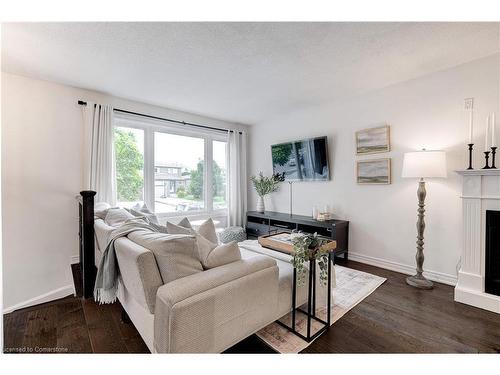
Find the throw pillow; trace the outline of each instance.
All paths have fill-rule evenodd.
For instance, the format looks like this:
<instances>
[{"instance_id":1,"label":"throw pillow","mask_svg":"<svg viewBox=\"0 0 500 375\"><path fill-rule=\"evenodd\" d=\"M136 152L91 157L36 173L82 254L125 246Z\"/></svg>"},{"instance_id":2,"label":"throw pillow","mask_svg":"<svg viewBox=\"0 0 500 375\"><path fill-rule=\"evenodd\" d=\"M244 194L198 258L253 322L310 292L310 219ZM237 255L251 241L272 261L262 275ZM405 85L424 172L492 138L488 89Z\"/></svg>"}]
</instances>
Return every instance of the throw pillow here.
<instances>
[{"instance_id":1,"label":"throw pillow","mask_svg":"<svg viewBox=\"0 0 500 375\"><path fill-rule=\"evenodd\" d=\"M198 258L198 253L196 241L193 235L188 235L178 234L180 235L165 234L147 231L134 231L128 235L129 239L138 244L152 251L155 257L162 279L165 284L171 281L204 271L202 265Z\"/></svg>"},{"instance_id":2,"label":"throw pillow","mask_svg":"<svg viewBox=\"0 0 500 375\"><path fill-rule=\"evenodd\" d=\"M199 234L196 236L199 256L204 269L209 269L217 267L237 261L241 259L241 254L237 243L234 241L219 246L209 241Z\"/></svg>"},{"instance_id":3,"label":"throw pillow","mask_svg":"<svg viewBox=\"0 0 500 375\"><path fill-rule=\"evenodd\" d=\"M174 224L168 221L166 223L167 233L172 234L180 234L193 235L196 233L193 229Z\"/></svg>"},{"instance_id":4,"label":"throw pillow","mask_svg":"<svg viewBox=\"0 0 500 375\"><path fill-rule=\"evenodd\" d=\"M159 223L157 216L144 204L142 206L138 203L129 209L127 209L130 213L137 217L144 216L148 217L149 221L156 224L160 224Z\"/></svg>"},{"instance_id":5,"label":"throw pillow","mask_svg":"<svg viewBox=\"0 0 500 375\"><path fill-rule=\"evenodd\" d=\"M177 225L185 228L192 229L192 227L190 223L190 222L187 217L186 217L182 219Z\"/></svg>"},{"instance_id":6,"label":"throw pillow","mask_svg":"<svg viewBox=\"0 0 500 375\"><path fill-rule=\"evenodd\" d=\"M122 224L126 221L130 219L134 219L136 217L124 209L122 208L111 208L107 210L107 213L104 219L105 223L109 225L114 227L118 226Z\"/></svg>"},{"instance_id":7,"label":"throw pillow","mask_svg":"<svg viewBox=\"0 0 500 375\"><path fill-rule=\"evenodd\" d=\"M216 232L215 225L212 219L210 218L209 218L198 227L197 233L201 235L211 242L215 244L219 243L218 242L218 238Z\"/></svg>"}]
</instances>

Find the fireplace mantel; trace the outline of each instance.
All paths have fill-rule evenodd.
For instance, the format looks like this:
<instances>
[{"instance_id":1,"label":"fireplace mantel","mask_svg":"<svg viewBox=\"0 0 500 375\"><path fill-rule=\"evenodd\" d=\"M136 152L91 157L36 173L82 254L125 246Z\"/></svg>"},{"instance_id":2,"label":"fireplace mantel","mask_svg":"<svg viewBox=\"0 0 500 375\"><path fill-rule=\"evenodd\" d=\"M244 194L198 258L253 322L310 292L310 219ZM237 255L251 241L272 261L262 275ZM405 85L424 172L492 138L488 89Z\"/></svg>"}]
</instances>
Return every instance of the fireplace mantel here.
<instances>
[{"instance_id":1,"label":"fireplace mantel","mask_svg":"<svg viewBox=\"0 0 500 375\"><path fill-rule=\"evenodd\" d=\"M455 300L464 303L495 312L500 314L500 296L485 293L485 253L486 223L486 210L500 210L500 169L494 169L484 170L479 168L478 170L463 170L455 172L463 176L462 200L463 206L463 241L461 260L461 267L458 273L458 280L455 289Z\"/></svg>"}]
</instances>

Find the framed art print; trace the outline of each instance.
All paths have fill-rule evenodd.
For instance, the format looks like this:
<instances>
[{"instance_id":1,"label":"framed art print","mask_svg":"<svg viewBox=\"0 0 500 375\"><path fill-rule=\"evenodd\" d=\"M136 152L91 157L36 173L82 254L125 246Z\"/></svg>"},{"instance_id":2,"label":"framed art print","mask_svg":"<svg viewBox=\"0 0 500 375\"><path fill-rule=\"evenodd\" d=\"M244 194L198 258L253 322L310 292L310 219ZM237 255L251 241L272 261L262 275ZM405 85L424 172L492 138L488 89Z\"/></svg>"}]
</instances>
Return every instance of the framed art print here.
<instances>
[{"instance_id":1,"label":"framed art print","mask_svg":"<svg viewBox=\"0 0 500 375\"><path fill-rule=\"evenodd\" d=\"M387 125L378 127L361 130L356 132L355 136L356 142L356 154L359 155L387 152L390 151L390 127Z\"/></svg>"},{"instance_id":2,"label":"framed art print","mask_svg":"<svg viewBox=\"0 0 500 375\"><path fill-rule=\"evenodd\" d=\"M361 160L357 162L356 172L357 184L391 184L391 158L382 158L384 159Z\"/></svg>"}]
</instances>

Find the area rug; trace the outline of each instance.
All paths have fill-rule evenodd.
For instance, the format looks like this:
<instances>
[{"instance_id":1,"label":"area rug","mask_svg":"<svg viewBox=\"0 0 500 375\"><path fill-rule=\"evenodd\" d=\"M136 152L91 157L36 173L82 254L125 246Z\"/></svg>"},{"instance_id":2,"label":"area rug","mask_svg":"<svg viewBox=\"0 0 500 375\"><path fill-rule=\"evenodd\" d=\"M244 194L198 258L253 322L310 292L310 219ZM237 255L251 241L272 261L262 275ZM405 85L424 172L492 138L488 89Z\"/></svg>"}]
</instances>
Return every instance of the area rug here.
<instances>
[{"instance_id":1,"label":"area rug","mask_svg":"<svg viewBox=\"0 0 500 375\"><path fill-rule=\"evenodd\" d=\"M336 285L332 292L333 297L331 311L331 324L337 321L351 309L368 296L387 280L381 277L360 271L336 265L335 270ZM297 353L301 351L311 344L300 338L287 330L277 323L274 322L257 332L257 336L276 351L280 353ZM296 328L299 332L304 333L306 328L307 322L305 315L298 313L296 317ZM318 317L326 321L326 306L316 308L316 313ZM291 313L279 320L290 326ZM322 326L313 320L311 332L315 332Z\"/></svg>"}]
</instances>

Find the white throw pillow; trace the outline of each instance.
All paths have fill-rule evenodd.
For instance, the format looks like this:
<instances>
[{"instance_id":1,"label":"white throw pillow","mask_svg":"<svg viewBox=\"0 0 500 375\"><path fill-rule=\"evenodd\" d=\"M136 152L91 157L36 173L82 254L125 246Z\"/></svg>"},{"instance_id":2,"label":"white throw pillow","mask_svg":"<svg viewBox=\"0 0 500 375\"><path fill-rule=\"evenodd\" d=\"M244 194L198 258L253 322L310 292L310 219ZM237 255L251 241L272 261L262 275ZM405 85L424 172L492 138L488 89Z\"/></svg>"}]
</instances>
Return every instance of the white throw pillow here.
<instances>
[{"instance_id":1,"label":"white throw pillow","mask_svg":"<svg viewBox=\"0 0 500 375\"><path fill-rule=\"evenodd\" d=\"M202 223L197 230L197 233L201 235L211 242L215 244L219 243L218 242L218 238L216 232L215 225L212 219L210 218L208 219Z\"/></svg>"},{"instance_id":2,"label":"white throw pillow","mask_svg":"<svg viewBox=\"0 0 500 375\"><path fill-rule=\"evenodd\" d=\"M124 209L122 208L111 208L107 210L107 213L104 219L105 223L111 226L115 227L120 225L130 219L135 219L136 217Z\"/></svg>"},{"instance_id":3,"label":"white throw pillow","mask_svg":"<svg viewBox=\"0 0 500 375\"><path fill-rule=\"evenodd\" d=\"M198 234L196 237L199 257L204 269L209 269L217 267L237 261L241 259L241 253L237 244L235 241L220 245L215 244Z\"/></svg>"},{"instance_id":4,"label":"white throw pillow","mask_svg":"<svg viewBox=\"0 0 500 375\"><path fill-rule=\"evenodd\" d=\"M172 234L180 234L193 235L197 233L192 229L193 228L177 225L172 223L168 221L166 223L167 233Z\"/></svg>"},{"instance_id":5,"label":"white throw pillow","mask_svg":"<svg viewBox=\"0 0 500 375\"><path fill-rule=\"evenodd\" d=\"M149 221L155 224L159 224L159 222L157 217L144 203L142 206L138 203L129 209L126 209L133 215L138 217L145 216L149 219Z\"/></svg>"},{"instance_id":6,"label":"white throw pillow","mask_svg":"<svg viewBox=\"0 0 500 375\"><path fill-rule=\"evenodd\" d=\"M152 251L155 257L162 279L165 284L171 281L203 271L203 267L198 257L198 253L196 241L193 235L188 235L178 234L180 235L165 234L147 231L134 231L128 235L128 238L134 242Z\"/></svg>"}]
</instances>

